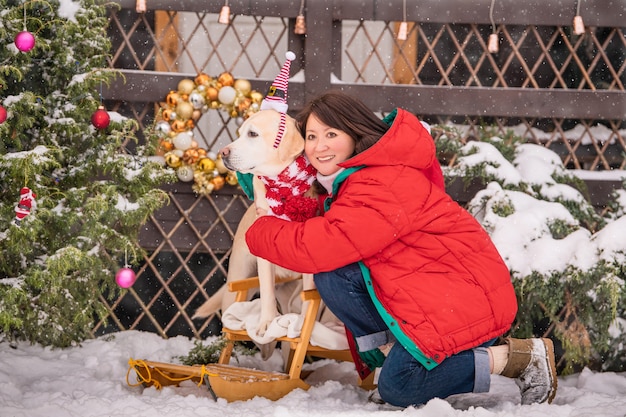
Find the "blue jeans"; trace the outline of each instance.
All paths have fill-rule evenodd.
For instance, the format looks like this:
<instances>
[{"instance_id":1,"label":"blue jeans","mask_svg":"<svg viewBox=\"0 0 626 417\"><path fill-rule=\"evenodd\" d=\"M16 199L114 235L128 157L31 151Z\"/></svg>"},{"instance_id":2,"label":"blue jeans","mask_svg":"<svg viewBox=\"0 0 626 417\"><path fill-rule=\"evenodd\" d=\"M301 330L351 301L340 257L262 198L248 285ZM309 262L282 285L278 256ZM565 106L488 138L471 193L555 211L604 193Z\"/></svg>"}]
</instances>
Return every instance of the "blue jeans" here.
<instances>
[{"instance_id":1,"label":"blue jeans","mask_svg":"<svg viewBox=\"0 0 626 417\"><path fill-rule=\"evenodd\" d=\"M445 398L451 395L472 392L488 392L490 385L490 370L489 359L486 347L492 344L493 340L482 346L458 353L446 359L430 371L425 368L406 350L398 343L394 344L383 365L378 378L378 388L381 398L389 404L405 407L411 405L423 404L434 398ZM352 264L330 272L315 274L315 283L322 299L331 311L341 320L354 336L360 352L368 351L395 340L377 311L370 297L358 264Z\"/></svg>"}]
</instances>

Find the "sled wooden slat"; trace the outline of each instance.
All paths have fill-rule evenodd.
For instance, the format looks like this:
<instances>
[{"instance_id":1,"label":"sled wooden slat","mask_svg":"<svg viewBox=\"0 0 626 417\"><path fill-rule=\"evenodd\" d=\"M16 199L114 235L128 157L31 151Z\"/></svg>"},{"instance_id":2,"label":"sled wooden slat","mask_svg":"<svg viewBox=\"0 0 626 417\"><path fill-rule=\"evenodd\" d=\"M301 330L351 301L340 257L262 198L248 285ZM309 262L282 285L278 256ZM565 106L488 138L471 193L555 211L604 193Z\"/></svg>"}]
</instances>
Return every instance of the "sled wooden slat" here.
<instances>
[{"instance_id":1,"label":"sled wooden slat","mask_svg":"<svg viewBox=\"0 0 626 417\"><path fill-rule=\"evenodd\" d=\"M210 369L208 378L211 389L217 397L226 399L228 401L248 400L257 396L267 398L271 400L278 400L296 388L307 390L310 386L299 378L291 378L288 374L273 372L268 372L226 365L215 365L206 368Z\"/></svg>"},{"instance_id":2,"label":"sled wooden slat","mask_svg":"<svg viewBox=\"0 0 626 417\"><path fill-rule=\"evenodd\" d=\"M221 365L217 364L207 366L206 368L210 375L208 376L218 376L228 380L242 382L265 381L265 382L270 381L288 379L289 376L285 374L276 372L269 372L247 368L245 368L229 365Z\"/></svg>"},{"instance_id":3,"label":"sled wooden slat","mask_svg":"<svg viewBox=\"0 0 626 417\"><path fill-rule=\"evenodd\" d=\"M313 345L310 344L306 352L307 356L312 356L322 358L334 359L341 361L353 361L349 350L334 350ZM250 337L245 330L228 330L224 333L227 340L235 342L238 341L249 341ZM275 340L295 344L300 342L300 338L280 337ZM295 348L292 344L292 349Z\"/></svg>"}]
</instances>

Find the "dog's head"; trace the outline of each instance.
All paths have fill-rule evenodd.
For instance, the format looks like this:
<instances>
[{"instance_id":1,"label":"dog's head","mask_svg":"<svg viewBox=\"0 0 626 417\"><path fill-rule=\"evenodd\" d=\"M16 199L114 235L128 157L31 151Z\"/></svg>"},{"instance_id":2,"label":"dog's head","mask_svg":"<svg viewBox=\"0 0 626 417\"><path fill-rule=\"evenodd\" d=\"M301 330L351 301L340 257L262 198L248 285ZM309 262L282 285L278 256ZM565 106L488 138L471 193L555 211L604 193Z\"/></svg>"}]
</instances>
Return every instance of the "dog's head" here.
<instances>
[{"instance_id":1,"label":"dog's head","mask_svg":"<svg viewBox=\"0 0 626 417\"><path fill-rule=\"evenodd\" d=\"M277 147L275 143L279 130L281 114L274 110L261 110L245 120L239 130L239 138L219 151L225 166L230 170L242 173L249 173L261 176L276 176L294 161L304 151L304 140L296 126L294 119L286 115L284 134Z\"/></svg>"}]
</instances>

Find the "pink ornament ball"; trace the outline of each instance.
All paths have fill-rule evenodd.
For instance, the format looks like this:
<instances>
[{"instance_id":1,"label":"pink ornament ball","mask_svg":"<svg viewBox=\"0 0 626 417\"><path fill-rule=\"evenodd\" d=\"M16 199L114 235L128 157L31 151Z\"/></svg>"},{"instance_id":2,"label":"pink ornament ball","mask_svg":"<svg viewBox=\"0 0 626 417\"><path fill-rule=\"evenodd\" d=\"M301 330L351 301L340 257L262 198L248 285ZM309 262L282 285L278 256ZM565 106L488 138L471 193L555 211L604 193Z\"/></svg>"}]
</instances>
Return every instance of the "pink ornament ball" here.
<instances>
[{"instance_id":1,"label":"pink ornament ball","mask_svg":"<svg viewBox=\"0 0 626 417\"><path fill-rule=\"evenodd\" d=\"M7 116L7 111L1 104L0 106L0 124L4 123L5 120L6 122Z\"/></svg>"},{"instance_id":2,"label":"pink ornament ball","mask_svg":"<svg viewBox=\"0 0 626 417\"><path fill-rule=\"evenodd\" d=\"M22 31L17 34L14 41L17 49L23 52L28 52L34 48L35 44L35 38L33 34L27 31Z\"/></svg>"},{"instance_id":3,"label":"pink ornament ball","mask_svg":"<svg viewBox=\"0 0 626 417\"><path fill-rule=\"evenodd\" d=\"M115 277L117 285L118 285L122 288L129 288L135 283L136 279L136 275L134 271L130 268L124 267L118 271Z\"/></svg>"}]
</instances>

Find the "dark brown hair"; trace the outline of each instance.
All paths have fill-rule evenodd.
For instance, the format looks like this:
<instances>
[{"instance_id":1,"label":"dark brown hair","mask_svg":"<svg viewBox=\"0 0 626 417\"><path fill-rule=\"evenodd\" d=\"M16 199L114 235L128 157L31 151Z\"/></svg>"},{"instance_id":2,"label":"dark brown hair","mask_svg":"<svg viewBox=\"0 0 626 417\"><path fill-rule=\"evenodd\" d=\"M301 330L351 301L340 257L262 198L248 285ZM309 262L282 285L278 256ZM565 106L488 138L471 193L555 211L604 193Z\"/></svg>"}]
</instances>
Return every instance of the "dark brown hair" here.
<instances>
[{"instance_id":1,"label":"dark brown hair","mask_svg":"<svg viewBox=\"0 0 626 417\"><path fill-rule=\"evenodd\" d=\"M310 101L296 117L297 122L303 136L306 137L306 125L308 118L312 114L323 123L332 128L341 130L354 139L355 143L355 154L362 152L370 147L379 140L390 127L384 122L360 100L340 91L330 91L319 96Z\"/></svg>"}]
</instances>

